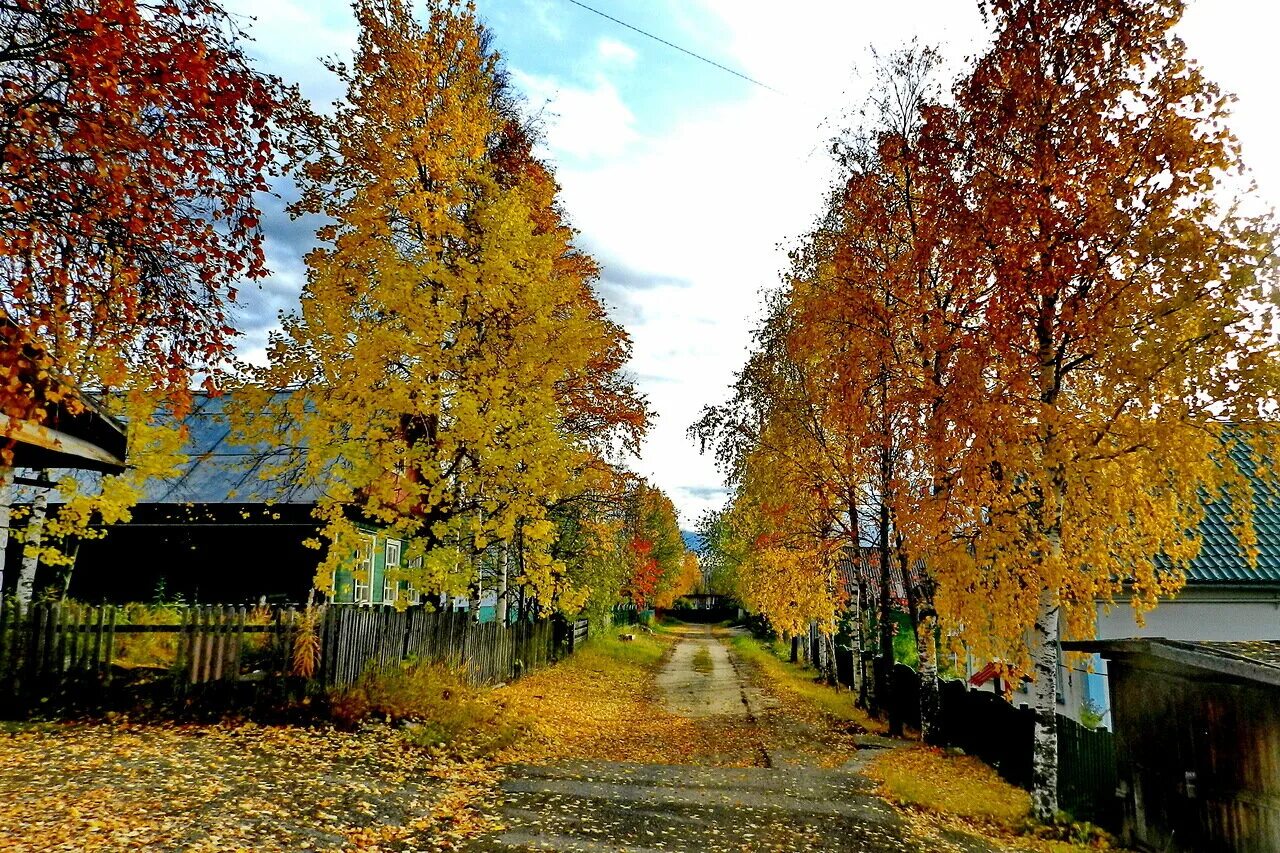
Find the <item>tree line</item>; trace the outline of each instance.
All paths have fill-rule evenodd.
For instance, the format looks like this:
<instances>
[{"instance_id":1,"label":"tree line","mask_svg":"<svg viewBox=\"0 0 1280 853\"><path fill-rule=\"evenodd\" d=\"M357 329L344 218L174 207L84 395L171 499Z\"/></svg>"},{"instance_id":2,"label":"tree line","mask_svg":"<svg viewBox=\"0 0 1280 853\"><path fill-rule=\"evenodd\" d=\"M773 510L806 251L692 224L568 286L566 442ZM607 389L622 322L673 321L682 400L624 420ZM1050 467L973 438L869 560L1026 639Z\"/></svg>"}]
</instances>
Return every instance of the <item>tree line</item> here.
<instances>
[{"instance_id":1,"label":"tree line","mask_svg":"<svg viewBox=\"0 0 1280 853\"><path fill-rule=\"evenodd\" d=\"M940 656L996 663L1013 682L1029 677L1035 712L1033 803L1038 818L1056 815L1057 640L1092 636L1099 604L1128 599L1140 614L1182 586L1208 502L1230 500L1236 534L1253 560L1252 494L1238 461L1274 484L1272 444L1280 379L1276 224L1269 213L1256 213L1239 144L1228 128L1230 98L1205 76L1174 31L1183 10L1182 0L990 0L981 4L993 41L944 85L937 51L914 45L883 60L861 118L833 142L839 170L818 221L796 247L726 404L708 407L690 433L715 453L733 489L729 507L704 519L708 570L781 633L797 633L816 621L824 634L847 633L881 655L874 693L888 694L896 610L905 610L917 638L925 738L929 738ZM870 558L874 576L839 571L840 561ZM892 602L891 576L903 577L907 602Z\"/></svg>"},{"instance_id":2,"label":"tree line","mask_svg":"<svg viewBox=\"0 0 1280 853\"><path fill-rule=\"evenodd\" d=\"M670 498L626 469L653 416L624 369L632 346L626 332L610 318L595 287L600 267L580 246L559 201L554 167L536 154L537 128L508 79L489 32L468 3L432 0L416 15L408 0L355 0L358 42L350 62L327 61L345 93L327 109L317 109L293 86L252 66L239 23L212 0L33 0L0 4L0 309L6 330L0 408L14 419L41 419L80 388L128 423L131 468L120 476L62 479L58 510L21 530L28 552L49 565L70 564L78 541L128 519L148 480L171 475L184 460L181 423L197 392L225 393L236 444L263 448L260 474L315 484L322 559L315 579L322 592L358 547L358 530L371 524L408 542L398 578L423 592L462 594L474 589L483 567L497 565L534 607L605 616L618 601L667 604L696 581ZM298 308L282 313L262 364L237 357L237 289L266 277L260 198L283 181L298 188L289 214L319 221ZM0 466L12 477L12 435L7 435Z\"/></svg>"}]
</instances>

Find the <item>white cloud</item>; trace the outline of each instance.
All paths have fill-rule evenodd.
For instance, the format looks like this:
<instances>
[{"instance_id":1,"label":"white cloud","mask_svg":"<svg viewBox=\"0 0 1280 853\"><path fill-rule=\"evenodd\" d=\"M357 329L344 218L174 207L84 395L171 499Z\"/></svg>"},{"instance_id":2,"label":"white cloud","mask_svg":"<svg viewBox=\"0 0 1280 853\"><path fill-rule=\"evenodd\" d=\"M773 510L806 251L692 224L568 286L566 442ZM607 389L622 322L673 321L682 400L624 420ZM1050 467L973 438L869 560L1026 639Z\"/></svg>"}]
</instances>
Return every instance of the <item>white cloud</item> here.
<instances>
[{"instance_id":1,"label":"white cloud","mask_svg":"<svg viewBox=\"0 0 1280 853\"><path fill-rule=\"evenodd\" d=\"M629 67L633 66L637 58L637 52L626 43L612 38L605 37L600 39L597 44L597 55L606 63Z\"/></svg>"},{"instance_id":2,"label":"white cloud","mask_svg":"<svg viewBox=\"0 0 1280 853\"><path fill-rule=\"evenodd\" d=\"M534 107L546 103L547 146L559 156L585 159L620 157L637 137L634 115L621 98L616 88L605 77L597 77L591 88L564 85L552 79L534 76L512 68L512 75L518 86L529 95Z\"/></svg>"}]
</instances>

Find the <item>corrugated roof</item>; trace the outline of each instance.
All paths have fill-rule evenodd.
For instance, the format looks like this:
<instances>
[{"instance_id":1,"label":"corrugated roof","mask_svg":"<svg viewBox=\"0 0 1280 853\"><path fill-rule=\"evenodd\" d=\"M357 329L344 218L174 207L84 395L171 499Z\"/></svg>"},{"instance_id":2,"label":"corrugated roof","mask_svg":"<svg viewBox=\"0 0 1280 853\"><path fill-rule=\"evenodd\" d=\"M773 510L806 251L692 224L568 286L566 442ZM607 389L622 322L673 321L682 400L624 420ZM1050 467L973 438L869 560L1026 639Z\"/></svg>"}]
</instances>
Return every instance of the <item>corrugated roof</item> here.
<instances>
[{"instance_id":1,"label":"corrugated roof","mask_svg":"<svg viewBox=\"0 0 1280 853\"><path fill-rule=\"evenodd\" d=\"M1207 507L1206 516L1200 528L1201 550L1189 567L1188 584L1226 584L1257 583L1280 584L1280 497L1259 474L1247 448L1237 443L1231 452L1231 456L1249 482L1253 493L1253 520L1259 551L1256 569L1251 566L1229 522L1231 507L1228 501L1217 501Z\"/></svg>"},{"instance_id":2,"label":"corrugated roof","mask_svg":"<svg viewBox=\"0 0 1280 853\"><path fill-rule=\"evenodd\" d=\"M199 395L183 422L189 433L183 451L189 460L180 466L180 473L174 477L151 479L144 487L143 503L265 503L296 504L315 503L321 492L316 484L302 481L300 457L285 476L265 480L261 477L264 467L278 463L282 454L300 456L300 451L272 448L269 444L249 445L236 442L231 434L231 426L224 411L227 395L216 397Z\"/></svg>"},{"instance_id":3,"label":"corrugated roof","mask_svg":"<svg viewBox=\"0 0 1280 853\"><path fill-rule=\"evenodd\" d=\"M859 576L866 590L878 591L881 584L880 560L878 549L871 547L863 547L856 550L846 546L837 560L836 569L846 591L850 597L856 596ZM906 600L906 590L899 562L895 559L890 561L889 571L890 577L890 595L897 600ZM917 560L911 567L910 575L915 588L919 589L924 581L926 572L923 560Z\"/></svg>"}]
</instances>

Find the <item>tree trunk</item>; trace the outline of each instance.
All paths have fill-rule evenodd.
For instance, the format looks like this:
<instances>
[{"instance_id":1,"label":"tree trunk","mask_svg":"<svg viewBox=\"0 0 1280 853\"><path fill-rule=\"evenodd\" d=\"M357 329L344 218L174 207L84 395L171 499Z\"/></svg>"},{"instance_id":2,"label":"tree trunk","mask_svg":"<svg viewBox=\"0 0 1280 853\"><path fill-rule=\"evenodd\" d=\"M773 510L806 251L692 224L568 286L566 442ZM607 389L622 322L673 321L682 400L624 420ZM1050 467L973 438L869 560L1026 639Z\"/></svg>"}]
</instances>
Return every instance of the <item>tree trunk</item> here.
<instances>
[{"instance_id":1,"label":"tree trunk","mask_svg":"<svg viewBox=\"0 0 1280 853\"><path fill-rule=\"evenodd\" d=\"M1056 714L1058 678L1058 625L1059 611L1051 593L1046 590L1041 595L1034 631L1035 648L1033 653L1034 677L1032 696L1035 721L1032 770L1032 810L1037 819L1046 822L1054 820L1058 810L1057 789L1058 764Z\"/></svg>"},{"instance_id":2,"label":"tree trunk","mask_svg":"<svg viewBox=\"0 0 1280 853\"><path fill-rule=\"evenodd\" d=\"M861 564L858 568L856 628L853 640L854 646L854 677L857 696L856 705L861 708L870 711L869 681L866 669L868 615L866 586Z\"/></svg>"},{"instance_id":3,"label":"tree trunk","mask_svg":"<svg viewBox=\"0 0 1280 853\"><path fill-rule=\"evenodd\" d=\"M505 627L508 623L508 603L507 599L508 587L509 545L504 542L501 546L500 569L497 592L496 614L497 622Z\"/></svg>"},{"instance_id":4,"label":"tree trunk","mask_svg":"<svg viewBox=\"0 0 1280 853\"><path fill-rule=\"evenodd\" d=\"M879 554L880 558L880 665L877 669L877 681L876 686L877 702L887 715L889 736L901 737L903 733L902 721L894 702L892 684L895 659L893 644L893 629L895 624L892 615L891 576L891 558L888 504L882 501L880 508Z\"/></svg>"},{"instance_id":5,"label":"tree trunk","mask_svg":"<svg viewBox=\"0 0 1280 853\"><path fill-rule=\"evenodd\" d=\"M11 515L12 490L14 474L14 468L6 466L0 466L0 592L4 587L4 579L5 563L9 537L9 530Z\"/></svg>"},{"instance_id":6,"label":"tree trunk","mask_svg":"<svg viewBox=\"0 0 1280 853\"><path fill-rule=\"evenodd\" d=\"M791 640L790 662L794 664L799 662L800 639L799 635L794 635Z\"/></svg>"},{"instance_id":7,"label":"tree trunk","mask_svg":"<svg viewBox=\"0 0 1280 853\"><path fill-rule=\"evenodd\" d=\"M32 601L37 568L39 563L39 548L42 538L42 531L47 508L47 490L39 489L33 500L32 511L24 539L24 554L17 583L16 596L20 604L27 607Z\"/></svg>"},{"instance_id":8,"label":"tree trunk","mask_svg":"<svg viewBox=\"0 0 1280 853\"><path fill-rule=\"evenodd\" d=\"M828 685L838 688L840 684L838 674L838 662L834 635L826 632L823 636L826 648L826 653L828 669L827 674L827 681Z\"/></svg>"},{"instance_id":9,"label":"tree trunk","mask_svg":"<svg viewBox=\"0 0 1280 853\"><path fill-rule=\"evenodd\" d=\"M936 618L929 610L922 615L917 631L917 649L920 662L919 667L920 689L919 697L922 741L929 745L939 745L940 735L939 719L940 709L940 696L937 663Z\"/></svg>"}]
</instances>

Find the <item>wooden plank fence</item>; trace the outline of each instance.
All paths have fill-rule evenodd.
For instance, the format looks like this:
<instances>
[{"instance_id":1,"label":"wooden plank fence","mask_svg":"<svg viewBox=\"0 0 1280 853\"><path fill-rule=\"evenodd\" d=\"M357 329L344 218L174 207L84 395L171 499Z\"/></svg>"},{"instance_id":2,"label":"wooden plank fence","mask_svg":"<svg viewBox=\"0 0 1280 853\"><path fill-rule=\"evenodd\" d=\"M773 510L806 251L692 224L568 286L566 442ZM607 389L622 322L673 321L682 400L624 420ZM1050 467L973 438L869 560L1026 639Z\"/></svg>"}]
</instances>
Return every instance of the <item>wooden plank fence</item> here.
<instances>
[{"instance_id":1,"label":"wooden plank fence","mask_svg":"<svg viewBox=\"0 0 1280 853\"><path fill-rule=\"evenodd\" d=\"M145 610L68 603L38 604L23 609L12 601L0 603L0 700L11 711L33 706L92 705L107 695L115 681L166 682L168 695L194 698L208 686L258 682L275 687L286 681L322 689L349 686L370 669L386 669L410 660L444 664L463 672L469 682L479 685L502 683L568 655L587 638L587 623L545 620L512 624L476 623L464 612L430 612L420 608L398 611L391 608L330 605L316 611L220 606L168 607L155 611L164 624L150 623ZM309 648L312 640L317 651L309 679L296 673L295 648Z\"/></svg>"}]
</instances>

